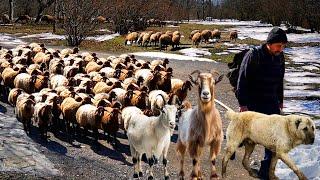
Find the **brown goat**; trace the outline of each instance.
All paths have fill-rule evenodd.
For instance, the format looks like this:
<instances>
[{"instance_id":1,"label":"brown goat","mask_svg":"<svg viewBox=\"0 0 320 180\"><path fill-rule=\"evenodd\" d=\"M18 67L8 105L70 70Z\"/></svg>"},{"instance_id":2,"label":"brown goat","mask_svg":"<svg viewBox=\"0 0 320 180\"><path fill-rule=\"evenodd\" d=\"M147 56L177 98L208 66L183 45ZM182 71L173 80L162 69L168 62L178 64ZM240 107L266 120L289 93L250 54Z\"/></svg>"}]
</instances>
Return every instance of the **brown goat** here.
<instances>
[{"instance_id":1,"label":"brown goat","mask_svg":"<svg viewBox=\"0 0 320 180\"><path fill-rule=\"evenodd\" d=\"M221 149L221 145L223 138L222 124L219 111L215 107L214 99L215 97L215 85L222 80L222 75L217 78L215 78L213 74L209 73L201 73L197 70L190 75L191 81L199 87L199 91L198 106L192 109L191 110L189 105L184 108L188 108L182 115L179 121L179 137L177 147L177 151L180 157L180 178L184 178L184 172L183 168L184 162L184 156L187 149L193 161L193 169L191 175L191 179L202 179L202 174L200 170L200 165L199 160L202 153L205 145L210 145L210 151L209 158L212 164L211 167L211 171L210 180L218 177L215 166L216 158ZM195 74L196 72L197 76L193 78L191 75Z\"/></svg>"}]
</instances>

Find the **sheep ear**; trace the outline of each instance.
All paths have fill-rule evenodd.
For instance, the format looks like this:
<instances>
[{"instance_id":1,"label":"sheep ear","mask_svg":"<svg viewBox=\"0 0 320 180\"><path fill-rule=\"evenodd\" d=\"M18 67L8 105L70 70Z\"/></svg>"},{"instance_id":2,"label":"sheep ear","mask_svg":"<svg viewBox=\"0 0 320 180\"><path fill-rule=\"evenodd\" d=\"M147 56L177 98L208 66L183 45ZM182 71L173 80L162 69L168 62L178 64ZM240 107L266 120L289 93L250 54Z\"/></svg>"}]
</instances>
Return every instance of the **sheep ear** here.
<instances>
[{"instance_id":1,"label":"sheep ear","mask_svg":"<svg viewBox=\"0 0 320 180\"><path fill-rule=\"evenodd\" d=\"M215 84L217 84L222 80L224 75L223 74L221 75L215 79Z\"/></svg>"},{"instance_id":2,"label":"sheep ear","mask_svg":"<svg viewBox=\"0 0 320 180\"><path fill-rule=\"evenodd\" d=\"M296 128L297 130L301 122L301 119L297 119L295 122Z\"/></svg>"}]
</instances>

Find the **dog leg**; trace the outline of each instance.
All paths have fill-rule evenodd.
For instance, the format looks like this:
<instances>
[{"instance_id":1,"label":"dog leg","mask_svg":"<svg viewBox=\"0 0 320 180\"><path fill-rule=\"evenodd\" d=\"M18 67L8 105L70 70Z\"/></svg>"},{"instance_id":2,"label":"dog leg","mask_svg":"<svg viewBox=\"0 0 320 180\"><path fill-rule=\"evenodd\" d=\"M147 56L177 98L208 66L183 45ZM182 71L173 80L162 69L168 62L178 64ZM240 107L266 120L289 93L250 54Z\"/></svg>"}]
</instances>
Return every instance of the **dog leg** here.
<instances>
[{"instance_id":1,"label":"dog leg","mask_svg":"<svg viewBox=\"0 0 320 180\"><path fill-rule=\"evenodd\" d=\"M280 158L288 167L294 171L297 176L298 176L299 180L307 180L307 178L298 168L290 158L287 154L283 153L281 155L280 153Z\"/></svg>"},{"instance_id":2,"label":"dog leg","mask_svg":"<svg viewBox=\"0 0 320 180\"><path fill-rule=\"evenodd\" d=\"M176 150L178 154L180 161L180 168L179 177L180 179L184 179L184 160L186 148L185 144L184 146L181 141L178 141L177 145L177 149Z\"/></svg>"},{"instance_id":3,"label":"dog leg","mask_svg":"<svg viewBox=\"0 0 320 180\"><path fill-rule=\"evenodd\" d=\"M233 154L234 153L235 153L237 147L238 147L237 143L236 145L232 145L228 144L230 145L227 144L227 148L225 154L225 155L222 162L222 171L221 173L223 178L225 178L226 170L228 162L230 158Z\"/></svg>"},{"instance_id":4,"label":"dog leg","mask_svg":"<svg viewBox=\"0 0 320 180\"><path fill-rule=\"evenodd\" d=\"M275 175L275 170L278 159L277 155L275 154L277 153L272 153L272 157L269 171L269 179L272 180L278 180L278 179Z\"/></svg>"}]
</instances>

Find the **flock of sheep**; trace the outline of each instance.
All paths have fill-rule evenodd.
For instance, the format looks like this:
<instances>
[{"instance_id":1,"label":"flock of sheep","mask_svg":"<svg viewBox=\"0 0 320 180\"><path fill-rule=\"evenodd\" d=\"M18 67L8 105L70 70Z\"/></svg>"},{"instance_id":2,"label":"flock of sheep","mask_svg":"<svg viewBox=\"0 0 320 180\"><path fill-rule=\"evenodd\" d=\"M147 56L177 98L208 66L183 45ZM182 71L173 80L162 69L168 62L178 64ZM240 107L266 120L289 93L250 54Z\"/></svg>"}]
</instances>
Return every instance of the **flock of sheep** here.
<instances>
[{"instance_id":1,"label":"flock of sheep","mask_svg":"<svg viewBox=\"0 0 320 180\"><path fill-rule=\"evenodd\" d=\"M58 50L47 48L42 44L32 43L26 46L21 45L9 50L4 48L0 49L0 69L1 91L9 104L13 106L17 119L23 123L25 131L29 134L32 125L38 127L41 137L46 140L48 128L54 131L66 131L71 143L75 135L81 135L91 128L96 142L99 137L99 129L108 135L109 140L111 135L116 146L116 134L120 127L127 131L132 156L140 163L139 156L143 153L147 153L147 157L151 160L154 156L160 157L163 153L164 149L168 150L172 133L175 127L176 115L181 108L181 102L185 100L192 85L190 81L183 81L172 77L173 69L167 66L169 59L148 61L137 59L133 56L124 55L119 57L111 56L105 58L99 57L94 53L79 53L79 48ZM158 149L156 154L154 148Z\"/></svg>"},{"instance_id":2,"label":"flock of sheep","mask_svg":"<svg viewBox=\"0 0 320 180\"><path fill-rule=\"evenodd\" d=\"M166 48L170 45L174 48L179 46L180 44L180 40L182 36L181 32L177 31L172 32L172 31L161 32L147 31L145 32L133 32L128 34L125 39L125 45L130 44L132 45L134 43L140 46L147 47L149 44L155 46L159 46L160 50L162 50L162 48ZM194 30L190 33L189 38L192 42L192 45L196 45L197 47L203 40L203 42L208 43L210 38L211 39L215 39L219 40L221 37L221 31L217 29L216 29L212 31L210 30ZM238 37L238 32L233 30L229 32L229 39L232 40L236 40Z\"/></svg>"}]
</instances>

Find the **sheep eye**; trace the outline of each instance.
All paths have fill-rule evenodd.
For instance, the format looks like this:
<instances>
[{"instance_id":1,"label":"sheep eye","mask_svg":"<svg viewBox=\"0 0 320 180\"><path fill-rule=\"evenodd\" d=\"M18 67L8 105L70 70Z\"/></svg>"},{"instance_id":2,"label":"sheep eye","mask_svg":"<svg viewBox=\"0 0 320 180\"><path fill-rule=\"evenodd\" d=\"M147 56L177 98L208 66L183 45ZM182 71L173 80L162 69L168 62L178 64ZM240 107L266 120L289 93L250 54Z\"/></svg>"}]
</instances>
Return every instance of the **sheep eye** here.
<instances>
[{"instance_id":1,"label":"sheep eye","mask_svg":"<svg viewBox=\"0 0 320 180\"><path fill-rule=\"evenodd\" d=\"M302 129L305 131L307 131L309 129L306 127Z\"/></svg>"}]
</instances>

